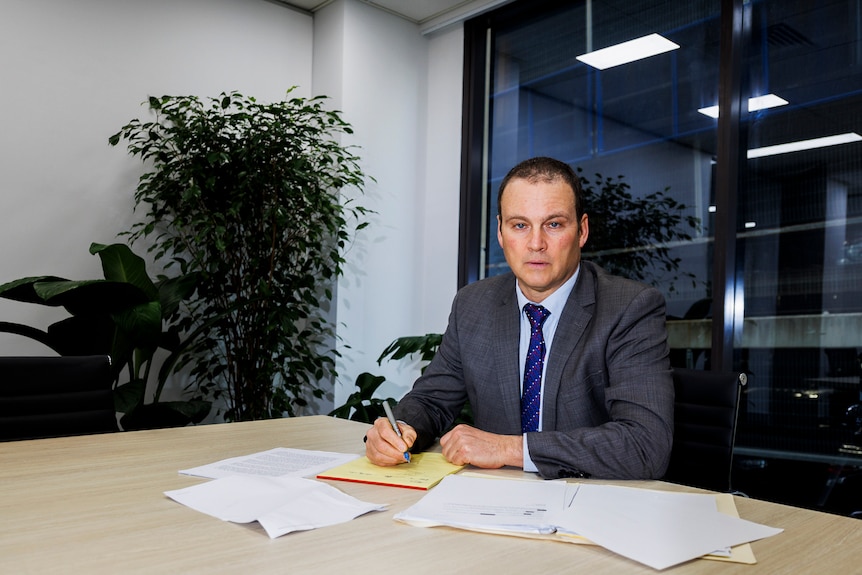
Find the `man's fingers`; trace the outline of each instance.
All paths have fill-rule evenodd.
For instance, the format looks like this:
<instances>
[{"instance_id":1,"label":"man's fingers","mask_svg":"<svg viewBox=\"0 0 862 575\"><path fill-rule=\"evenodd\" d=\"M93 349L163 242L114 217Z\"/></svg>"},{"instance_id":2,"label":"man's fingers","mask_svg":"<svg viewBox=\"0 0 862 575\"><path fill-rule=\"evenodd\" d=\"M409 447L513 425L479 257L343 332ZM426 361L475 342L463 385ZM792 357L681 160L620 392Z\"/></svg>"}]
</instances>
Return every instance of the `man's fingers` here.
<instances>
[{"instance_id":1,"label":"man's fingers","mask_svg":"<svg viewBox=\"0 0 862 575\"><path fill-rule=\"evenodd\" d=\"M522 464L523 454L521 447L522 438L518 436L508 436L489 433L466 425L459 425L440 439L443 454L447 461L457 465L471 464L478 467L487 468L497 468L507 465L517 466Z\"/></svg>"},{"instance_id":2,"label":"man's fingers","mask_svg":"<svg viewBox=\"0 0 862 575\"><path fill-rule=\"evenodd\" d=\"M408 451L415 440L416 434L412 427L400 423L399 428L402 433L402 438L397 435L386 418L377 419L366 435L366 455L370 461L378 465L390 466L405 462L404 452Z\"/></svg>"}]
</instances>

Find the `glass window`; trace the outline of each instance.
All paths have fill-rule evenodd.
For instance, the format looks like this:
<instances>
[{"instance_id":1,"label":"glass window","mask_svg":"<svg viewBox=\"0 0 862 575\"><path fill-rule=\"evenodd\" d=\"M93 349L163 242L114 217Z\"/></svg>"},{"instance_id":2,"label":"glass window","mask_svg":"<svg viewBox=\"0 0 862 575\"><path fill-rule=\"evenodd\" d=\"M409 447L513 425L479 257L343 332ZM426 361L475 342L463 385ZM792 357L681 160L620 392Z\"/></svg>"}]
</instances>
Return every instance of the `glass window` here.
<instances>
[{"instance_id":1,"label":"glass window","mask_svg":"<svg viewBox=\"0 0 862 575\"><path fill-rule=\"evenodd\" d=\"M468 23L466 36L484 89L466 103L468 118L481 118L485 130L466 139L471 169L464 192L468 198L481 195L481 221L462 222L479 254L461 255L478 266L469 280L505 272L508 268L496 240L497 186L507 171L520 160L541 155L556 157L579 169L587 187L591 233L583 256L617 273L654 284L666 294L673 365L709 369L714 358L712 310L721 309L740 319L731 335L733 368L749 373L749 385L743 401L737 444L739 452L762 453L780 452L790 457L837 457L849 446L843 411L860 397L859 353L862 348L862 182L862 69L862 6L855 0L808 2L746 1L736 76L743 105L733 133L739 133L734 158L717 158L718 126L732 124L733 115L718 116L719 78L729 59L720 60L722 14L720 1L594 0L570 2L516 2ZM667 51L600 70L578 58L582 55L655 34L676 46ZM718 230L715 222L726 196L717 193L717 180L730 173L739 175L729 205L737 207L736 230ZM736 269L721 270L738 289L729 296L712 284L718 246L731 246ZM807 141L807 150L790 151L772 146Z\"/></svg>"},{"instance_id":2,"label":"glass window","mask_svg":"<svg viewBox=\"0 0 862 575\"><path fill-rule=\"evenodd\" d=\"M790 2L771 0L751 4L746 77L750 97L771 94L781 99L775 107L749 113L742 131L748 152L740 171L738 252L744 280L744 317L738 354L739 365L750 372L745 419L738 438L743 449L835 455L848 437L842 420L844 411L859 400L860 380L858 353L862 347L862 201L860 122L862 118L862 9L856 1ZM785 147L792 144L819 147L791 152Z\"/></svg>"},{"instance_id":3,"label":"glass window","mask_svg":"<svg viewBox=\"0 0 862 575\"><path fill-rule=\"evenodd\" d=\"M583 254L613 270L660 285L669 296L670 315L684 317L709 297L710 230L707 223L715 153L716 120L696 110L718 102L718 2L659 2L636 18L618 2L592 1L589 11L584 3L556 7L494 30L490 60L487 208L483 248L487 254L482 275L492 275L508 269L496 239L496 191L503 176L517 162L531 156L545 155L558 158L580 170L588 191L591 236ZM576 59L585 53L656 33L682 48L601 71Z\"/></svg>"}]
</instances>

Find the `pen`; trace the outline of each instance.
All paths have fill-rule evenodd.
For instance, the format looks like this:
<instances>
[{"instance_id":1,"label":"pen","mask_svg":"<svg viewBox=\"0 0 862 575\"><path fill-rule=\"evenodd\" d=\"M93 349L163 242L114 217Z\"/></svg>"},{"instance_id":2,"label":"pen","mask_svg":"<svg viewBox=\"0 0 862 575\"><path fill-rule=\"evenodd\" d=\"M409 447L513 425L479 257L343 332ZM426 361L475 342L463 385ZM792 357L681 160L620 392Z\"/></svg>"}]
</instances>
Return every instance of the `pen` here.
<instances>
[{"instance_id":1,"label":"pen","mask_svg":"<svg viewBox=\"0 0 862 575\"><path fill-rule=\"evenodd\" d=\"M385 412L390 424L398 437L402 437L401 433L396 420L389 404L389 402L384 400L382 403L384 408ZM411 460L409 451L405 451L403 455L408 464Z\"/></svg>"}]
</instances>

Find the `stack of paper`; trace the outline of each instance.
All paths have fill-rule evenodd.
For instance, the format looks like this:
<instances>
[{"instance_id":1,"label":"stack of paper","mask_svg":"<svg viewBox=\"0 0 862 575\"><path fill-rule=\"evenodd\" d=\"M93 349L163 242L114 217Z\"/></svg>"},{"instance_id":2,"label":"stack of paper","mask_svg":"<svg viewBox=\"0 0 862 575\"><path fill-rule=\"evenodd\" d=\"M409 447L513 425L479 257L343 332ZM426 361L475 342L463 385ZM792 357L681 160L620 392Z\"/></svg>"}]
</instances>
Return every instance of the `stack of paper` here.
<instances>
[{"instance_id":1,"label":"stack of paper","mask_svg":"<svg viewBox=\"0 0 862 575\"><path fill-rule=\"evenodd\" d=\"M416 504L395 516L396 520L423 527L441 525L490 532L549 536L555 539L578 542L578 538L584 538L619 554L657 569L662 569L709 554L717 550L775 535L782 530L749 522L717 511L715 496L665 492L625 487L545 481L506 480L451 475Z\"/></svg>"},{"instance_id":2,"label":"stack of paper","mask_svg":"<svg viewBox=\"0 0 862 575\"><path fill-rule=\"evenodd\" d=\"M306 477L359 457L355 454L349 454L288 448L276 448L249 455L225 459L217 462L179 471L179 473L215 479L235 475L264 476L283 476Z\"/></svg>"},{"instance_id":3,"label":"stack of paper","mask_svg":"<svg viewBox=\"0 0 862 575\"><path fill-rule=\"evenodd\" d=\"M215 479L209 482L182 489L164 492L166 496L193 509L223 520L239 523L258 521L270 537L274 538L294 531L307 530L348 521L371 511L384 509L386 505L362 502L326 484L302 478L358 457L357 455L286 448L277 448L251 455L222 460L214 463L180 471L180 473Z\"/></svg>"}]
</instances>

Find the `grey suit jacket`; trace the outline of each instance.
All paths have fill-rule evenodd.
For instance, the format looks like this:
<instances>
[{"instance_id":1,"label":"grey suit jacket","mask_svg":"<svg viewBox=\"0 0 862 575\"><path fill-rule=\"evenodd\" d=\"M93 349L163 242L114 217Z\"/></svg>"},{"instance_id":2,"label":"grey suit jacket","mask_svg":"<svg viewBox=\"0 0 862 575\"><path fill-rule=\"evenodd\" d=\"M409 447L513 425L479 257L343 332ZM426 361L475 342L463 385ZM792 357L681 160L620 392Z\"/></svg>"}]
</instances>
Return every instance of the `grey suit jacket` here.
<instances>
[{"instance_id":1,"label":"grey suit jacket","mask_svg":"<svg viewBox=\"0 0 862 575\"><path fill-rule=\"evenodd\" d=\"M674 393L668 356L664 298L657 289L612 275L590 262L582 261L579 276L560 318L546 365L541 432L528 433L527 442L531 458L543 477L585 477L635 479L662 477L667 466L672 443ZM396 408L396 416L420 432L414 450L423 450L447 430L469 398L476 428L497 434L520 435L519 316L515 277L510 273L470 284L459 291L454 300L448 325L437 354Z\"/></svg>"}]
</instances>

